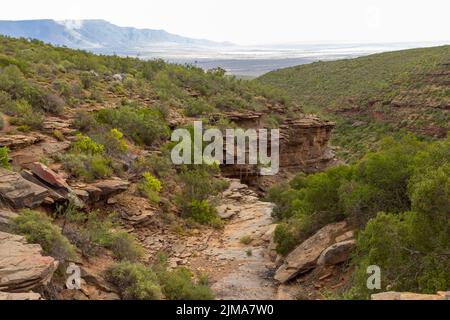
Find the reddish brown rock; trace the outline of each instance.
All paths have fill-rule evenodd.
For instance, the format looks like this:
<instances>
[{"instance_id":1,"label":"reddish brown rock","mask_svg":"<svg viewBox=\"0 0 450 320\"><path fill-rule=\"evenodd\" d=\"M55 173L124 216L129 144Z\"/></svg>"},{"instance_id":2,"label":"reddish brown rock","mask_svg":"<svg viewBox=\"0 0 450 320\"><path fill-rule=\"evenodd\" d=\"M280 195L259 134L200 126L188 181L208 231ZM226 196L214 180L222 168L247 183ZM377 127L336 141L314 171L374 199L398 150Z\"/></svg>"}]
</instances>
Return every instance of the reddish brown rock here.
<instances>
[{"instance_id":1,"label":"reddish brown rock","mask_svg":"<svg viewBox=\"0 0 450 320\"><path fill-rule=\"evenodd\" d=\"M31 164L30 163L29 168L33 174L37 176L37 177L53 187L58 188L64 189L69 192L70 188L66 181L55 172L43 164L38 162L35 162Z\"/></svg>"},{"instance_id":2,"label":"reddish brown rock","mask_svg":"<svg viewBox=\"0 0 450 320\"><path fill-rule=\"evenodd\" d=\"M59 263L51 257L43 256L41 246L34 244L27 244L24 237L16 235L0 232L0 291L15 292L26 292L47 283L51 278Z\"/></svg>"},{"instance_id":3,"label":"reddish brown rock","mask_svg":"<svg viewBox=\"0 0 450 320\"><path fill-rule=\"evenodd\" d=\"M95 203L101 201L106 201L110 198L127 190L129 186L129 182L117 178L113 179L103 180L92 184L81 186L76 187L76 194L81 196L88 199L84 202L91 203Z\"/></svg>"},{"instance_id":4,"label":"reddish brown rock","mask_svg":"<svg viewBox=\"0 0 450 320\"><path fill-rule=\"evenodd\" d=\"M32 208L41 204L48 195L47 189L26 180L20 174L1 168L0 169L0 199L10 205L17 209L28 208Z\"/></svg>"}]
</instances>

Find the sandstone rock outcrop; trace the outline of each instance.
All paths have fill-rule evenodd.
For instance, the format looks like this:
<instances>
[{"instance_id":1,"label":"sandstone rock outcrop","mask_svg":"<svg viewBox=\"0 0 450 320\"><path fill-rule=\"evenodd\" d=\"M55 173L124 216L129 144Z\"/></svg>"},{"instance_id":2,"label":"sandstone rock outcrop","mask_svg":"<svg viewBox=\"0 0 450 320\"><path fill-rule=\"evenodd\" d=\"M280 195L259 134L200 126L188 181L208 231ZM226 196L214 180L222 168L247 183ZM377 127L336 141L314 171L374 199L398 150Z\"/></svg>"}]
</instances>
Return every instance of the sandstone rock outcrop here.
<instances>
[{"instance_id":1,"label":"sandstone rock outcrop","mask_svg":"<svg viewBox=\"0 0 450 320\"><path fill-rule=\"evenodd\" d=\"M289 119L280 126L280 168L289 168L300 169L306 172L313 172L324 169L333 160L334 156L329 149L328 143L335 123L322 120L314 116L306 116L299 119Z\"/></svg>"},{"instance_id":2,"label":"sandstone rock outcrop","mask_svg":"<svg viewBox=\"0 0 450 320\"><path fill-rule=\"evenodd\" d=\"M47 189L26 180L20 174L4 169L0 168L0 200L17 209L28 208L32 208L41 204L48 195Z\"/></svg>"},{"instance_id":3,"label":"sandstone rock outcrop","mask_svg":"<svg viewBox=\"0 0 450 320\"><path fill-rule=\"evenodd\" d=\"M86 202L92 204L101 201L106 201L110 198L121 193L126 191L131 184L127 181L116 178L117 179L111 179L99 181L99 182L87 185L80 185L74 186L74 193Z\"/></svg>"},{"instance_id":4,"label":"sandstone rock outcrop","mask_svg":"<svg viewBox=\"0 0 450 320\"><path fill-rule=\"evenodd\" d=\"M335 122L325 121L315 116L309 115L305 115L295 119L287 119L279 126L280 132L280 169L287 169L300 170L306 172L315 172L323 169L332 164L335 160L333 152L330 149L328 144L332 131L335 126ZM237 124L240 128L247 129L258 129L263 127L262 120L264 113L252 112L236 112L224 113L223 116ZM241 164L235 164L233 165L224 165L222 168L223 175L228 177L239 178L245 182L248 177L252 178L259 175L259 170L255 165Z\"/></svg>"},{"instance_id":5,"label":"sandstone rock outcrop","mask_svg":"<svg viewBox=\"0 0 450 320\"><path fill-rule=\"evenodd\" d=\"M53 202L62 202L71 201L78 207L83 207L83 202L79 199L77 194L76 194L62 177L52 170L43 164L38 162L35 162L28 165L29 170L23 170L20 175L27 180L48 190L49 196Z\"/></svg>"},{"instance_id":6,"label":"sandstone rock outcrop","mask_svg":"<svg viewBox=\"0 0 450 320\"><path fill-rule=\"evenodd\" d=\"M36 143L42 140L41 136L16 135L15 135L1 135L0 138L0 147L4 147L5 146L9 148L10 149L18 149L26 147Z\"/></svg>"},{"instance_id":7,"label":"sandstone rock outcrop","mask_svg":"<svg viewBox=\"0 0 450 320\"><path fill-rule=\"evenodd\" d=\"M282 266L277 270L274 278L280 282L285 283L300 274L308 271L314 268L322 252L334 243L336 237L344 233L347 226L346 222L340 222L338 223L330 224L324 227L311 237L302 243L287 256Z\"/></svg>"},{"instance_id":8,"label":"sandstone rock outcrop","mask_svg":"<svg viewBox=\"0 0 450 320\"><path fill-rule=\"evenodd\" d=\"M387 292L384 292L370 295L372 300L450 300L450 291L445 292L441 291L436 294L422 294L407 292L398 292L391 291Z\"/></svg>"},{"instance_id":9,"label":"sandstone rock outcrop","mask_svg":"<svg viewBox=\"0 0 450 320\"><path fill-rule=\"evenodd\" d=\"M41 246L36 244L28 244L23 236L0 232L0 291L13 292L26 292L47 283L51 278L59 263L51 257L43 256Z\"/></svg>"}]
</instances>

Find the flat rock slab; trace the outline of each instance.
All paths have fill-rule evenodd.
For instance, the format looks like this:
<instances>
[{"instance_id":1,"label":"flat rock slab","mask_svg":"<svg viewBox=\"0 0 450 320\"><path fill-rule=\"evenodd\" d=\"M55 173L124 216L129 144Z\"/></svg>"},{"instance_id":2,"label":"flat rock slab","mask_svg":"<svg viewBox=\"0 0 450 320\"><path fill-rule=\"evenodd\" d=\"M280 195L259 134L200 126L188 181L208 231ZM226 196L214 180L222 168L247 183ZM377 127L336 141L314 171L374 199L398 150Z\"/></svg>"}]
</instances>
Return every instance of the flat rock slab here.
<instances>
[{"instance_id":1,"label":"flat rock slab","mask_svg":"<svg viewBox=\"0 0 450 320\"><path fill-rule=\"evenodd\" d=\"M18 149L26 147L31 145L37 143L42 140L42 136L38 136L16 135L1 135L0 138L0 147L4 147L5 146L11 149Z\"/></svg>"},{"instance_id":2,"label":"flat rock slab","mask_svg":"<svg viewBox=\"0 0 450 320\"><path fill-rule=\"evenodd\" d=\"M35 207L41 204L48 195L48 190L25 179L20 174L1 168L0 169L0 196L3 201L5 201L16 209L31 208Z\"/></svg>"},{"instance_id":3,"label":"flat rock slab","mask_svg":"<svg viewBox=\"0 0 450 320\"><path fill-rule=\"evenodd\" d=\"M23 236L0 232L0 291L15 292L26 292L41 285L46 284L51 278L59 263L51 257L43 256L41 246L36 244L28 244Z\"/></svg>"}]
</instances>

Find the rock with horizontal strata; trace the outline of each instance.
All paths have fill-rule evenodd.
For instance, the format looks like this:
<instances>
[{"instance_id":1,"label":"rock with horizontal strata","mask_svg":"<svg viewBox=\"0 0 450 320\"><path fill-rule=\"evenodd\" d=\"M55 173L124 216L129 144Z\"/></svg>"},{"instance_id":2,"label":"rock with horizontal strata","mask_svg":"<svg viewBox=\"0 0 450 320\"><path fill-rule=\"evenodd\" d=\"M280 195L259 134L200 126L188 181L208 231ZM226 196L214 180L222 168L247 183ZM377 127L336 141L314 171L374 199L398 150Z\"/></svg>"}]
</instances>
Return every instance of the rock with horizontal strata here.
<instances>
[{"instance_id":1,"label":"rock with horizontal strata","mask_svg":"<svg viewBox=\"0 0 450 320\"><path fill-rule=\"evenodd\" d=\"M330 224L324 227L311 237L309 238L301 244L288 255L281 267L277 270L274 278L280 282L284 283L295 278L297 276L312 269L316 266L317 261L323 251L332 244L337 236L345 232L346 222L340 222L338 223Z\"/></svg>"},{"instance_id":2,"label":"rock with horizontal strata","mask_svg":"<svg viewBox=\"0 0 450 320\"><path fill-rule=\"evenodd\" d=\"M0 147L7 147L10 149L19 149L24 148L33 144L37 143L42 140L42 136L37 136L17 135L1 135L0 138Z\"/></svg>"},{"instance_id":3,"label":"rock with horizontal strata","mask_svg":"<svg viewBox=\"0 0 450 320\"><path fill-rule=\"evenodd\" d=\"M47 189L26 180L20 174L1 168L0 169L0 197L2 200L16 209L29 208L35 207L41 204L48 195Z\"/></svg>"},{"instance_id":4,"label":"rock with horizontal strata","mask_svg":"<svg viewBox=\"0 0 450 320\"><path fill-rule=\"evenodd\" d=\"M107 180L103 180L96 183L84 186L77 189L76 193L81 193L80 189L88 193L88 203L95 203L99 201L107 201L109 198L126 191L129 186L129 182L119 179L109 179Z\"/></svg>"},{"instance_id":5,"label":"rock with horizontal strata","mask_svg":"<svg viewBox=\"0 0 450 320\"><path fill-rule=\"evenodd\" d=\"M28 244L23 236L0 232L0 291L13 292L26 292L40 286L48 283L52 277L58 265L57 261L51 257L43 256L41 246L36 244Z\"/></svg>"}]
</instances>

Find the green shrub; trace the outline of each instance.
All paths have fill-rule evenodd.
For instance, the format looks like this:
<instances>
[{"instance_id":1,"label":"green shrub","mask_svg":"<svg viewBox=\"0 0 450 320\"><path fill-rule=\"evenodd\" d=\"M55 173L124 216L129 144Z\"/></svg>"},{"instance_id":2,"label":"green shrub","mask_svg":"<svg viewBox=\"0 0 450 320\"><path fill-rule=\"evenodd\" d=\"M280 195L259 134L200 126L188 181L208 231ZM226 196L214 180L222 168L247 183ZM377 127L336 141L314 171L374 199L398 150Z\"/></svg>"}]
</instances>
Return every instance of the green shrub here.
<instances>
[{"instance_id":1,"label":"green shrub","mask_svg":"<svg viewBox=\"0 0 450 320\"><path fill-rule=\"evenodd\" d=\"M64 167L69 173L75 177L83 178L87 181L92 181L98 179L109 177L113 173L113 169L111 167L111 160L102 155L81 154L73 153L69 152L58 156L58 160L62 163Z\"/></svg>"},{"instance_id":2,"label":"green shrub","mask_svg":"<svg viewBox=\"0 0 450 320\"><path fill-rule=\"evenodd\" d=\"M209 104L203 99L199 98L200 99L192 99L188 100L187 105L185 109L185 114L188 116L194 116L207 115L216 112L216 110L213 106Z\"/></svg>"},{"instance_id":3,"label":"green shrub","mask_svg":"<svg viewBox=\"0 0 450 320\"><path fill-rule=\"evenodd\" d=\"M11 167L9 161L9 151L8 147L0 147L0 167L7 168L5 169L10 169Z\"/></svg>"},{"instance_id":4,"label":"green shrub","mask_svg":"<svg viewBox=\"0 0 450 320\"><path fill-rule=\"evenodd\" d=\"M190 204L188 208L185 216L201 224L208 225L215 227L222 227L222 222L220 218L217 214L217 210L209 204L207 200L198 201L200 200L193 200Z\"/></svg>"},{"instance_id":5,"label":"green shrub","mask_svg":"<svg viewBox=\"0 0 450 320\"><path fill-rule=\"evenodd\" d=\"M12 115L10 114L11 110L14 110L15 106L15 102L13 101L11 97L7 92L3 91L0 90L0 109L3 113Z\"/></svg>"},{"instance_id":6,"label":"green shrub","mask_svg":"<svg viewBox=\"0 0 450 320\"><path fill-rule=\"evenodd\" d=\"M121 262L110 267L106 272L106 279L117 287L123 299L132 300L158 300L162 298L162 294L161 289L158 283L158 276L150 269L141 264L126 262Z\"/></svg>"},{"instance_id":7,"label":"green shrub","mask_svg":"<svg viewBox=\"0 0 450 320\"><path fill-rule=\"evenodd\" d=\"M163 271L157 273L161 286L163 292L166 298L173 300L211 300L215 298L205 279L197 282L194 281L192 273L186 268L179 268L173 271Z\"/></svg>"},{"instance_id":8,"label":"green shrub","mask_svg":"<svg viewBox=\"0 0 450 320\"><path fill-rule=\"evenodd\" d=\"M98 112L97 117L98 121L102 123L111 125L111 126L120 130L127 136L134 141L139 144L153 145L161 142L168 137L170 131L162 115L158 110L141 107L130 106L122 106L116 109L103 109Z\"/></svg>"},{"instance_id":9,"label":"green shrub","mask_svg":"<svg viewBox=\"0 0 450 320\"><path fill-rule=\"evenodd\" d=\"M16 233L25 236L25 237L29 243L36 243L40 245L45 253L62 262L73 260L76 256L75 248L61 232L61 231L57 226L53 224L50 218L38 212L30 210L24 210L14 221L13 227Z\"/></svg>"},{"instance_id":10,"label":"green shrub","mask_svg":"<svg viewBox=\"0 0 450 320\"><path fill-rule=\"evenodd\" d=\"M245 245L249 245L253 240L252 236L248 235L244 236L240 238L240 243Z\"/></svg>"},{"instance_id":11,"label":"green shrub","mask_svg":"<svg viewBox=\"0 0 450 320\"><path fill-rule=\"evenodd\" d=\"M59 141L64 141L65 139L64 135L60 130L56 129L52 131L52 135Z\"/></svg>"},{"instance_id":12,"label":"green shrub","mask_svg":"<svg viewBox=\"0 0 450 320\"><path fill-rule=\"evenodd\" d=\"M159 194L162 188L160 180L152 176L149 172L146 172L142 174L143 177L141 181L138 185L138 189L141 194L146 197L153 203L159 203L160 199Z\"/></svg>"},{"instance_id":13,"label":"green shrub","mask_svg":"<svg viewBox=\"0 0 450 320\"><path fill-rule=\"evenodd\" d=\"M81 153L85 154L94 155L103 154L105 149L103 145L97 143L88 136L86 136L82 134L77 134L76 139L71 145L71 151L75 153Z\"/></svg>"},{"instance_id":14,"label":"green shrub","mask_svg":"<svg viewBox=\"0 0 450 320\"><path fill-rule=\"evenodd\" d=\"M110 238L106 247L112 251L116 259L120 260L124 260L132 262L136 262L140 260L144 253L143 249L132 235L126 232L115 232L110 235Z\"/></svg>"},{"instance_id":15,"label":"green shrub","mask_svg":"<svg viewBox=\"0 0 450 320\"><path fill-rule=\"evenodd\" d=\"M95 78L95 76L90 72L82 72L80 75L80 79L83 89L90 89L93 85Z\"/></svg>"},{"instance_id":16,"label":"green shrub","mask_svg":"<svg viewBox=\"0 0 450 320\"><path fill-rule=\"evenodd\" d=\"M97 123L95 117L90 113L85 111L81 111L76 113L75 117L72 124L76 128L81 132L85 133L89 131L97 126Z\"/></svg>"},{"instance_id":17,"label":"green shrub","mask_svg":"<svg viewBox=\"0 0 450 320\"><path fill-rule=\"evenodd\" d=\"M71 145L67 153L56 156L63 164L65 169L69 171L73 176L83 178L88 181L108 177L113 173L113 163L111 159L105 155L105 147L102 145L97 143L88 136L78 134L75 141Z\"/></svg>"},{"instance_id":18,"label":"green shrub","mask_svg":"<svg viewBox=\"0 0 450 320\"><path fill-rule=\"evenodd\" d=\"M11 124L20 126L25 125L35 129L40 129L42 126L44 120L44 116L41 112L37 111L37 112L33 110L32 106L26 100L22 99L16 101L14 107L6 113L14 117L9 120Z\"/></svg>"},{"instance_id":19,"label":"green shrub","mask_svg":"<svg viewBox=\"0 0 450 320\"><path fill-rule=\"evenodd\" d=\"M69 99L71 98L72 94L72 89L70 85L70 84L63 80L56 80L53 84L54 89L63 97L68 100Z\"/></svg>"}]
</instances>

